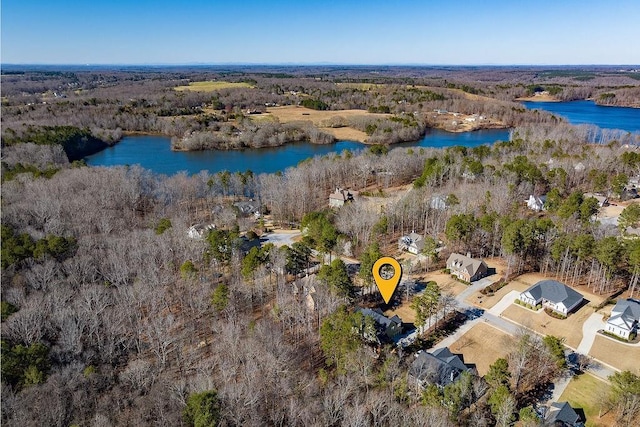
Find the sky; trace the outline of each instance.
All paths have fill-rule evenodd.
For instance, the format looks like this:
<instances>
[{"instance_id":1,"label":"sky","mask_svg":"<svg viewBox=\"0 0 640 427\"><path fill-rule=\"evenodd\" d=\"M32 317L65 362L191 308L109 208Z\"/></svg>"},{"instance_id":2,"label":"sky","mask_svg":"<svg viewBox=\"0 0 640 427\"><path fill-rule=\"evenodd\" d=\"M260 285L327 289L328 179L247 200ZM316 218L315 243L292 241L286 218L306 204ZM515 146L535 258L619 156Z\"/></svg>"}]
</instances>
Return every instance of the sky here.
<instances>
[{"instance_id":1,"label":"sky","mask_svg":"<svg viewBox=\"0 0 640 427\"><path fill-rule=\"evenodd\" d=\"M380 65L395 64L452 65L537 65L640 64L640 0L466 0L462 1L406 0L172 0L1 0L0 63L9 64L342 64Z\"/></svg>"}]
</instances>

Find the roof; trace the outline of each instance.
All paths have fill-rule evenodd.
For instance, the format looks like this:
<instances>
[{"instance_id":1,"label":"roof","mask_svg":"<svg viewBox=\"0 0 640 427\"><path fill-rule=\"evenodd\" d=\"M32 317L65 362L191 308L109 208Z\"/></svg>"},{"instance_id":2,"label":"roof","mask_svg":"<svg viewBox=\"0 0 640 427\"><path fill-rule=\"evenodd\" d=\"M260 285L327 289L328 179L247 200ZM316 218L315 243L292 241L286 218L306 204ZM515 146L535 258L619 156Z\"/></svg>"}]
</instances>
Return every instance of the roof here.
<instances>
[{"instance_id":1,"label":"roof","mask_svg":"<svg viewBox=\"0 0 640 427\"><path fill-rule=\"evenodd\" d=\"M477 272L479 268L483 265L487 267L483 260L476 259L456 253L452 253L449 257L446 264L449 268L454 265L457 270L466 270L472 278Z\"/></svg>"},{"instance_id":2,"label":"roof","mask_svg":"<svg viewBox=\"0 0 640 427\"><path fill-rule=\"evenodd\" d=\"M536 301L543 299L556 303L562 303L567 307L571 307L583 299L582 294L559 282L554 280L543 280L538 282L523 292L524 293L529 293Z\"/></svg>"},{"instance_id":3,"label":"roof","mask_svg":"<svg viewBox=\"0 0 640 427\"><path fill-rule=\"evenodd\" d=\"M367 308L361 308L357 310L365 316L369 316L373 318L376 323L383 325L387 328L393 324L402 326L402 320L396 315L390 318L386 317L380 309L374 309L374 310Z\"/></svg>"},{"instance_id":4,"label":"roof","mask_svg":"<svg viewBox=\"0 0 640 427\"><path fill-rule=\"evenodd\" d=\"M436 350L432 353L424 351L418 354L410 368L408 373L419 380L439 385L443 387L453 382L463 371L470 371L474 368L465 365L460 356L452 354L447 347Z\"/></svg>"},{"instance_id":5,"label":"roof","mask_svg":"<svg viewBox=\"0 0 640 427\"><path fill-rule=\"evenodd\" d=\"M622 327L628 330L632 330L634 322L640 321L640 302L632 299L627 299L625 300L618 300L611 312L611 315L607 322L614 325Z\"/></svg>"},{"instance_id":6,"label":"roof","mask_svg":"<svg viewBox=\"0 0 640 427\"><path fill-rule=\"evenodd\" d=\"M568 402L555 402L550 405L549 411L547 417L547 421L551 423L558 422L563 422L569 425L573 425L580 421L580 417Z\"/></svg>"},{"instance_id":7,"label":"roof","mask_svg":"<svg viewBox=\"0 0 640 427\"><path fill-rule=\"evenodd\" d=\"M399 239L401 243L408 247L415 247L419 252L424 248L425 244L423 237L419 234L413 232L408 235L403 236Z\"/></svg>"}]
</instances>

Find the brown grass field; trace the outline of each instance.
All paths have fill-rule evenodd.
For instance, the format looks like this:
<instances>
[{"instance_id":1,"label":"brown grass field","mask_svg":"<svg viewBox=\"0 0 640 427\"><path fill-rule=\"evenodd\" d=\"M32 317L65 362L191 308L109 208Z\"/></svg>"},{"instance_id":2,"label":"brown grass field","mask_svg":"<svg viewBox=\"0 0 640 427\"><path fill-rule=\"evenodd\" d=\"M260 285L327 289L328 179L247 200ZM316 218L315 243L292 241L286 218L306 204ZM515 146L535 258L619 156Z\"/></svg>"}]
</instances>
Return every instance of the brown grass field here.
<instances>
[{"instance_id":1,"label":"brown grass field","mask_svg":"<svg viewBox=\"0 0 640 427\"><path fill-rule=\"evenodd\" d=\"M582 328L584 321L595 311L592 307L586 306L581 307L578 311L572 314L566 319L556 319L551 317L542 310L535 312L512 303L501 315L517 323L535 331L543 335L551 335L565 338L565 343L572 348L576 348L580 343L583 337Z\"/></svg>"},{"instance_id":2,"label":"brown grass field","mask_svg":"<svg viewBox=\"0 0 640 427\"><path fill-rule=\"evenodd\" d=\"M465 363L472 363L476 365L479 375L483 376L489 371L489 366L495 362L497 358L505 358L510 347L511 336L485 323L478 323L453 344L449 349L454 353L463 354Z\"/></svg>"},{"instance_id":3,"label":"brown grass field","mask_svg":"<svg viewBox=\"0 0 640 427\"><path fill-rule=\"evenodd\" d=\"M267 113L259 120L264 120L269 116L275 117L280 123L284 123L304 121L310 122L315 126L324 131L331 134L338 139L344 139L361 142L366 142L367 137L366 133L350 127L339 127L335 128L330 126L330 121L342 118L345 122L351 118L364 116L384 118L391 114L370 113L364 110L327 110L323 111L310 109L298 106L281 106L267 109Z\"/></svg>"},{"instance_id":4,"label":"brown grass field","mask_svg":"<svg viewBox=\"0 0 640 427\"><path fill-rule=\"evenodd\" d=\"M637 362L640 361L640 346L632 346L598 335L597 335L589 354L593 357L603 362L621 370L628 370L636 374L640 375L640 367Z\"/></svg>"},{"instance_id":5,"label":"brown grass field","mask_svg":"<svg viewBox=\"0 0 640 427\"><path fill-rule=\"evenodd\" d=\"M213 81L212 81L202 81L198 82L192 82L185 86L178 86L173 89L179 91L187 91L208 92L212 92L217 90L235 88L252 88L253 86L248 83L242 82Z\"/></svg>"},{"instance_id":6,"label":"brown grass field","mask_svg":"<svg viewBox=\"0 0 640 427\"><path fill-rule=\"evenodd\" d=\"M604 401L605 397L609 390L610 385L590 374L587 373L573 378L559 399L560 402L568 401L571 406L575 409L582 409L586 417L586 427L611 427L616 426L613 413L603 413L601 418L599 415L601 409L600 402Z\"/></svg>"}]
</instances>

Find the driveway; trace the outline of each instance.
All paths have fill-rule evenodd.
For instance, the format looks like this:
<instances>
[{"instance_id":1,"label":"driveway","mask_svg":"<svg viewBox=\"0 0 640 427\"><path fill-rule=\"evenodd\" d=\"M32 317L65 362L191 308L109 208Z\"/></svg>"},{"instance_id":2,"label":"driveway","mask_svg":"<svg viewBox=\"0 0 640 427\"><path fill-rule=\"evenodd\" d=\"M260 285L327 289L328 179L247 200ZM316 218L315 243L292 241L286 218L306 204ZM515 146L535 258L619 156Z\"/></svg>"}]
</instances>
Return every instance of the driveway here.
<instances>
[{"instance_id":1,"label":"driveway","mask_svg":"<svg viewBox=\"0 0 640 427\"><path fill-rule=\"evenodd\" d=\"M261 244L271 243L278 247L286 245L291 246L295 241L295 239L302 235L299 230L283 230L276 232L272 232L261 236Z\"/></svg>"},{"instance_id":2,"label":"driveway","mask_svg":"<svg viewBox=\"0 0 640 427\"><path fill-rule=\"evenodd\" d=\"M496 316L500 316L502 312L508 308L517 299L520 294L520 292L514 290L505 295L498 303L488 310L489 313Z\"/></svg>"},{"instance_id":3,"label":"driveway","mask_svg":"<svg viewBox=\"0 0 640 427\"><path fill-rule=\"evenodd\" d=\"M582 333L583 333L583 337L581 341L576 350L579 354L580 353L587 355L591 349L596 337L597 331L605 328L605 323L602 318L602 314L597 313L593 313L583 324Z\"/></svg>"}]
</instances>

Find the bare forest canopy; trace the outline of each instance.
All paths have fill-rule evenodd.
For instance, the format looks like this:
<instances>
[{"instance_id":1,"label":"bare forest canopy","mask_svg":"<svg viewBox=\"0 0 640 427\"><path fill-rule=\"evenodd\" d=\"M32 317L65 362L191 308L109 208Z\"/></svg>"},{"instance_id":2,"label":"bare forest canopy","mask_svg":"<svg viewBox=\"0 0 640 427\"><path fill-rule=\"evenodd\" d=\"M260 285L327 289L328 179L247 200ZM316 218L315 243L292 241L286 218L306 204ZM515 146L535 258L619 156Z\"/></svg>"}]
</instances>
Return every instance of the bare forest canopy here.
<instances>
[{"instance_id":1,"label":"bare forest canopy","mask_svg":"<svg viewBox=\"0 0 640 427\"><path fill-rule=\"evenodd\" d=\"M640 73L629 67L537 68L515 67L293 67L262 66L213 67L88 67L25 67L6 65L2 71L2 142L31 137L34 128L72 126L90 134L96 140L112 143L128 132L155 133L173 137L174 149L193 150L274 146L301 140L317 143L329 143L335 141L338 128L351 128L367 142L386 144L419 139L428 127L448 127L432 113L437 110L481 117L473 126L459 130L470 130L486 127L508 128L537 123L553 123L558 120L552 114L527 110L516 100L542 94L557 100L593 99L598 104L640 107ZM299 106L314 110L335 111L336 115L323 123L314 123L302 114L297 120L283 122L268 110L277 106ZM358 117L340 117L340 111L358 110L374 114Z\"/></svg>"},{"instance_id":2,"label":"bare forest canopy","mask_svg":"<svg viewBox=\"0 0 640 427\"><path fill-rule=\"evenodd\" d=\"M462 320L445 295L436 295L436 310L449 312L448 323L435 325L433 333L402 352L369 340L371 326L354 308L372 305L369 276L349 270L338 255L347 255L369 265L377 256L396 254L398 238L413 231L446 247L426 267L442 269L450 251L506 259L506 281L523 272L539 272L590 292L611 296L636 287L640 273L640 240L628 238L628 229L640 229L640 211L627 201L632 180L640 174L640 157L633 136L612 134L592 145L593 127L575 127L543 115L532 116L512 101L533 84L541 84L543 70L513 69L346 68L229 70L203 69L42 70L3 68L2 231L2 424L9 426L130 425L315 425L448 426L508 425L517 417L524 421L546 386L564 371L562 339L524 334L510 338L506 359L498 359L484 378L468 376L443 389L418 387L408 374L415 351L428 349L448 326ZM313 158L278 174L229 173L159 176L138 167L91 168L70 160L63 141L101 136L103 142L125 131L161 132L182 138L185 132L205 132L204 114L211 114L223 124L243 122L247 109L294 102L292 91L341 109L390 107L388 114L401 118L402 99L417 108L492 112L513 127L511 140L474 148L396 148L383 146ZM606 78L606 91L616 91L631 78L614 70L592 69L595 79L577 80L566 74L548 77L553 84L597 94ZM637 418L637 398L624 387L639 380L632 373L615 376L610 409L622 426ZM213 93L174 91L175 86L211 80L248 83L256 88L217 89ZM305 237L286 247L258 241L276 227L303 227ZM603 194L624 208L617 226L601 220L596 200L589 193ZM337 186L361 191L354 202L329 211L328 196ZM534 212L525 207L528 196L547 194L546 211ZM500 90L488 74L509 87ZM445 207L433 204L434 198L446 200ZM321 266L327 253L333 262Z\"/></svg>"}]
</instances>

